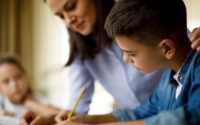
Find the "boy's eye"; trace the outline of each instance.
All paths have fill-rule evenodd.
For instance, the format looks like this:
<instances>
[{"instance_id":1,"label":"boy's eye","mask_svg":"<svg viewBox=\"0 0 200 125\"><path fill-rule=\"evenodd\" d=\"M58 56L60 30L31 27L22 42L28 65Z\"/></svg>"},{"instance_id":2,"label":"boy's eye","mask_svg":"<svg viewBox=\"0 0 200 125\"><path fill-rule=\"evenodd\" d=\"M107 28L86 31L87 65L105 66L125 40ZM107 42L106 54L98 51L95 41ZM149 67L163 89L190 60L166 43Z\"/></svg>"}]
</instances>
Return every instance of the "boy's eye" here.
<instances>
[{"instance_id":1,"label":"boy's eye","mask_svg":"<svg viewBox=\"0 0 200 125\"><path fill-rule=\"evenodd\" d=\"M130 57L133 57L137 54L133 53L127 53L125 52L126 55Z\"/></svg>"},{"instance_id":2,"label":"boy's eye","mask_svg":"<svg viewBox=\"0 0 200 125\"><path fill-rule=\"evenodd\" d=\"M68 2L70 3L66 4L65 9L67 11L71 11L75 9L76 7L76 3L74 2Z\"/></svg>"},{"instance_id":3,"label":"boy's eye","mask_svg":"<svg viewBox=\"0 0 200 125\"><path fill-rule=\"evenodd\" d=\"M132 57L136 55L132 53L133 54L127 54Z\"/></svg>"}]
</instances>

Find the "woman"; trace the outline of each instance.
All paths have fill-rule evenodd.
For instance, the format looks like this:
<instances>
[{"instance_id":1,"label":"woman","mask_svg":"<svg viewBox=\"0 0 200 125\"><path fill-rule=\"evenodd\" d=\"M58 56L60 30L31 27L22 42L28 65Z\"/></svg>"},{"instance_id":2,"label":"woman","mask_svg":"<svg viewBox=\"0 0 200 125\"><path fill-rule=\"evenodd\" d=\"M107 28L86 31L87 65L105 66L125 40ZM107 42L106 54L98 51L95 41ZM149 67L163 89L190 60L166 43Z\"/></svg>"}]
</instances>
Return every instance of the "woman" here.
<instances>
[{"instance_id":1,"label":"woman","mask_svg":"<svg viewBox=\"0 0 200 125\"><path fill-rule=\"evenodd\" d=\"M94 82L95 80L99 81L102 85L114 98L122 107L132 108L142 103L149 95L153 90L157 84L163 71L158 71L145 75L134 69L127 63L124 63L122 59L122 54L120 50L117 46L107 35L104 29L104 21L110 10L114 4L114 0L47 0L45 1L53 13L61 18L64 22L68 29L70 38L70 56L66 66L69 66L70 70L69 76L71 85L70 94L71 95L66 111L61 112L57 115L56 120L58 122L62 121L63 119L67 119L66 113L71 109L80 91L83 86L87 86L87 90L84 95L77 108L76 114L86 114L89 109L88 107L91 101L94 89ZM52 124L47 122L49 118L39 118L33 113L28 112L23 116L22 123L26 124L30 116L33 120L32 123L43 124Z\"/></svg>"}]
</instances>

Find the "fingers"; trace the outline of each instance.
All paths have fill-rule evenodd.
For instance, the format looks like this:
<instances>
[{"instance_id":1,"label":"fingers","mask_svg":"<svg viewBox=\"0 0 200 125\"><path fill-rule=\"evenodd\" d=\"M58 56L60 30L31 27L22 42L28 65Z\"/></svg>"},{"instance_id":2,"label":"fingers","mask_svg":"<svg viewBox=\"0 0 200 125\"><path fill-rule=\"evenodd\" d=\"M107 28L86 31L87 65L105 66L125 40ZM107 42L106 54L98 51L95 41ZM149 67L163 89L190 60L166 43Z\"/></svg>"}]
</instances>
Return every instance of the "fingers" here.
<instances>
[{"instance_id":1,"label":"fingers","mask_svg":"<svg viewBox=\"0 0 200 125\"><path fill-rule=\"evenodd\" d=\"M192 48L193 49L197 49L195 50L200 51L200 37L196 39L192 42L191 46Z\"/></svg>"},{"instance_id":2,"label":"fingers","mask_svg":"<svg viewBox=\"0 0 200 125\"><path fill-rule=\"evenodd\" d=\"M27 121L23 118L21 119L20 120L20 125L28 125Z\"/></svg>"},{"instance_id":3,"label":"fingers","mask_svg":"<svg viewBox=\"0 0 200 125\"><path fill-rule=\"evenodd\" d=\"M46 125L44 124L43 123L43 122L40 116L38 116L29 124L32 125Z\"/></svg>"},{"instance_id":4,"label":"fingers","mask_svg":"<svg viewBox=\"0 0 200 125\"><path fill-rule=\"evenodd\" d=\"M28 125L34 118L35 120L36 114L34 112L28 111L26 112L25 112L20 120L20 125Z\"/></svg>"},{"instance_id":5,"label":"fingers","mask_svg":"<svg viewBox=\"0 0 200 125\"><path fill-rule=\"evenodd\" d=\"M198 28L196 28L193 30L190 38L191 42L193 42L197 39L200 38L200 27Z\"/></svg>"},{"instance_id":6,"label":"fingers","mask_svg":"<svg viewBox=\"0 0 200 125\"><path fill-rule=\"evenodd\" d=\"M60 111L56 117L55 116L55 121L58 123L63 122L61 121L67 120L68 116L67 118L67 113L69 112L66 111L61 111L61 113Z\"/></svg>"}]
</instances>

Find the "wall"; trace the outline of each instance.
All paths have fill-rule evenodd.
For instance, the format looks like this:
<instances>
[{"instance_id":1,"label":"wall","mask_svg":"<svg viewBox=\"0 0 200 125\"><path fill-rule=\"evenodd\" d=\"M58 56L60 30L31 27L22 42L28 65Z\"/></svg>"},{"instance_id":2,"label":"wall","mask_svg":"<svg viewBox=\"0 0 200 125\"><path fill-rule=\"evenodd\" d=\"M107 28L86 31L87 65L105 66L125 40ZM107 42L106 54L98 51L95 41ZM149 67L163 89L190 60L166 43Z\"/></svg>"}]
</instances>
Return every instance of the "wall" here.
<instances>
[{"instance_id":1,"label":"wall","mask_svg":"<svg viewBox=\"0 0 200 125\"><path fill-rule=\"evenodd\" d=\"M67 41L67 34L63 25L56 17L54 17L47 7L45 3L44 4L42 0L33 0L33 34L33 60L34 60L33 64L34 70L33 77L35 85L36 90L38 90L41 92L46 93L52 103L60 106L60 105L64 104L59 101L64 100L64 92L67 91L68 86L66 85L67 79L63 79L66 77L64 77L65 71L62 70L68 54L67 48L68 46L66 41Z\"/></svg>"},{"instance_id":2,"label":"wall","mask_svg":"<svg viewBox=\"0 0 200 125\"><path fill-rule=\"evenodd\" d=\"M184 0L185 4L186 4L187 12L188 27L190 30L194 29L195 27L199 27L200 25L200 17L199 10L200 4L200 0Z\"/></svg>"}]
</instances>

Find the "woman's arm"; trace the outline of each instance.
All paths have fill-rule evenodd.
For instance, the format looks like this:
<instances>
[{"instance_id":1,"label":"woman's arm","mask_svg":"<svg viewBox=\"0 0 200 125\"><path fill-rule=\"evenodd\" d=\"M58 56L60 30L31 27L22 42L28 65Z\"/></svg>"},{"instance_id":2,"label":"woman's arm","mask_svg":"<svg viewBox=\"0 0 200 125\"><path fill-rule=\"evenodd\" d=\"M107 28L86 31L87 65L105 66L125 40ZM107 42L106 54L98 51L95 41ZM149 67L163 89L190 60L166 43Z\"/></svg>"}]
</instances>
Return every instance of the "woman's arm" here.
<instances>
[{"instance_id":1,"label":"woman's arm","mask_svg":"<svg viewBox=\"0 0 200 125\"><path fill-rule=\"evenodd\" d=\"M54 106L41 104L31 99L27 99L24 104L25 104L25 105L28 109L28 110L32 111L41 116L46 116L53 115L57 114L60 110L60 109Z\"/></svg>"}]
</instances>

